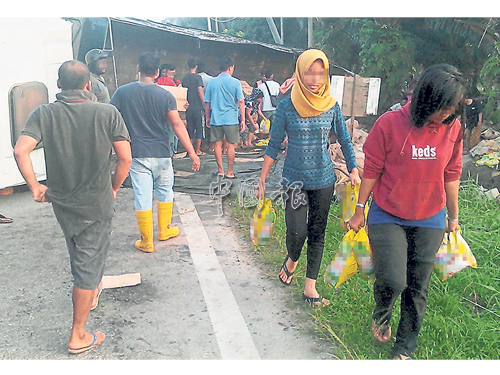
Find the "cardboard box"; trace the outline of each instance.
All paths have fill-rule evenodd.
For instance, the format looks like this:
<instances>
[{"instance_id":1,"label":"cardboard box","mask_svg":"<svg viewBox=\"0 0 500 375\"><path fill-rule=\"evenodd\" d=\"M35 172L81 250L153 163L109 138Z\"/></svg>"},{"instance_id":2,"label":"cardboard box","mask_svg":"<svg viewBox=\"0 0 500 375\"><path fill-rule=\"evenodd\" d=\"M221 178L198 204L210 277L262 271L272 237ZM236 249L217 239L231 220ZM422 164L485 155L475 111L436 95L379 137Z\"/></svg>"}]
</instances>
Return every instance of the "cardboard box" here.
<instances>
[{"instance_id":1,"label":"cardboard box","mask_svg":"<svg viewBox=\"0 0 500 375\"><path fill-rule=\"evenodd\" d=\"M187 95L187 88L181 87L168 86L162 85L157 85L160 87L172 93L176 99L177 101L177 107L178 111L186 111Z\"/></svg>"}]
</instances>

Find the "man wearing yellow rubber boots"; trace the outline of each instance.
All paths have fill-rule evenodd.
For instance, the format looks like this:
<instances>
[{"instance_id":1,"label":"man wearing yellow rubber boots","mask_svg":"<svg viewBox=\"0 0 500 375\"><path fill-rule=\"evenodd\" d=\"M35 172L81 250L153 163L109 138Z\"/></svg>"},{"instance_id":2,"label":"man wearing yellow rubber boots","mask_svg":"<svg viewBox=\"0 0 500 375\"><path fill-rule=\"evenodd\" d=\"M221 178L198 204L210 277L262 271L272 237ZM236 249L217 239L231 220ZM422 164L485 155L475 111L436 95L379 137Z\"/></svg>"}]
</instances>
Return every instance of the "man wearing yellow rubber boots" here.
<instances>
[{"instance_id":1,"label":"man wearing yellow rubber boots","mask_svg":"<svg viewBox=\"0 0 500 375\"><path fill-rule=\"evenodd\" d=\"M110 103L116 106L122 115L131 138L132 160L130 174L135 196L134 205L141 239L137 241L135 245L139 250L149 253L154 252L153 223L153 191L157 200L158 216L158 240L167 240L179 235L179 228L170 226L172 220L173 202L173 188L174 176L172 162L172 152L169 141L172 129L186 149L193 163L192 167L194 171L198 171L200 167L200 160L195 151L190 140L187 130L179 116L175 96L153 83L159 74L160 60L156 55L150 52L140 54L138 69L140 80L122 86L113 94Z\"/></svg>"}]
</instances>

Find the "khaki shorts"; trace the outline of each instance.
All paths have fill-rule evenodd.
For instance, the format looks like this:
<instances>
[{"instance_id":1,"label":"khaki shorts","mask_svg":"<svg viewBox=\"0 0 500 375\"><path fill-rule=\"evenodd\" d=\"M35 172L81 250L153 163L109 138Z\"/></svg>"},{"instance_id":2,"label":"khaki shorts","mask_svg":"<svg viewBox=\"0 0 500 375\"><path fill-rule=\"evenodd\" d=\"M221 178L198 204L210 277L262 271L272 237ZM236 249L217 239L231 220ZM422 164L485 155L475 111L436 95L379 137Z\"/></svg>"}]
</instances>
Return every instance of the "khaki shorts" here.
<instances>
[{"instance_id":1,"label":"khaki shorts","mask_svg":"<svg viewBox=\"0 0 500 375\"><path fill-rule=\"evenodd\" d=\"M235 144L239 143L240 138L239 133L239 125L229 125L217 126L211 125L210 130L210 141L215 142L222 141L225 135L227 143Z\"/></svg>"}]
</instances>

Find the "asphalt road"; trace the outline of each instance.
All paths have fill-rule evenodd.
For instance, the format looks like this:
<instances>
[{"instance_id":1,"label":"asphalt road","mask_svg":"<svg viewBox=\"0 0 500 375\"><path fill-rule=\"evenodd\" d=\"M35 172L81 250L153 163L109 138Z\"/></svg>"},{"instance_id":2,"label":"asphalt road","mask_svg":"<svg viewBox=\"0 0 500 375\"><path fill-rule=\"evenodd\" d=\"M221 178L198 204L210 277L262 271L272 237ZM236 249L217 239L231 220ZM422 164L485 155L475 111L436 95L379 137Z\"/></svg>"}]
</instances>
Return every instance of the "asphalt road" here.
<instances>
[{"instance_id":1,"label":"asphalt road","mask_svg":"<svg viewBox=\"0 0 500 375\"><path fill-rule=\"evenodd\" d=\"M133 247L138 234L134 213L132 189L121 189L117 198L112 244L105 275L118 275L137 272L141 274L141 285L104 290L96 310L91 313L87 327L90 332L98 330L106 333L106 341L100 346L77 356L66 353L72 317L71 289L72 281L64 238L53 213L51 205L33 202L30 191L19 191L9 196L0 196L0 212L15 220L12 224L0 225L0 289L2 296L0 303L0 360L93 360L97 359L114 360L269 360L315 360L332 359L333 348L331 343L321 340L313 333L309 308L277 280L277 270L270 270L253 258L252 250L243 240L228 214L218 216L216 202L207 195L176 193L173 221L181 230L179 237L163 242L155 241L156 251L151 254L142 253Z\"/></svg>"}]
</instances>

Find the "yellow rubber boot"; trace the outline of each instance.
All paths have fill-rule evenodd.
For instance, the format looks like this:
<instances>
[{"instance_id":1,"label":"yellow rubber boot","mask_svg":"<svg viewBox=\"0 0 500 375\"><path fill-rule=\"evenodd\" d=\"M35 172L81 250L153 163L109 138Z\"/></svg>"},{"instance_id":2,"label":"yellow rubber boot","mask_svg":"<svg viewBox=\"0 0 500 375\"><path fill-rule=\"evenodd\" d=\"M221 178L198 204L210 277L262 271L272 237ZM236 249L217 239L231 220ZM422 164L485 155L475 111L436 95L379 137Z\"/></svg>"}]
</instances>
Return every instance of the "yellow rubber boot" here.
<instances>
[{"instance_id":1,"label":"yellow rubber boot","mask_svg":"<svg viewBox=\"0 0 500 375\"><path fill-rule=\"evenodd\" d=\"M144 210L142 211L135 211L139 230L140 236L141 234L141 239L136 241L135 246L138 249L144 252L151 253L154 251L153 234L153 210Z\"/></svg>"},{"instance_id":2,"label":"yellow rubber boot","mask_svg":"<svg viewBox=\"0 0 500 375\"><path fill-rule=\"evenodd\" d=\"M180 231L178 227L172 227L170 226L172 219L173 205L173 201L169 202L157 202L158 208L158 226L159 228L158 239L162 241L170 239L179 235Z\"/></svg>"}]
</instances>

